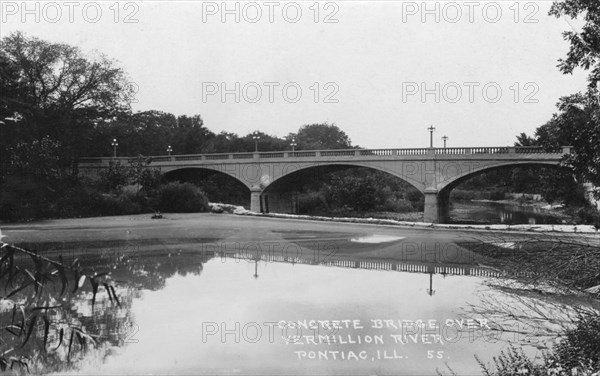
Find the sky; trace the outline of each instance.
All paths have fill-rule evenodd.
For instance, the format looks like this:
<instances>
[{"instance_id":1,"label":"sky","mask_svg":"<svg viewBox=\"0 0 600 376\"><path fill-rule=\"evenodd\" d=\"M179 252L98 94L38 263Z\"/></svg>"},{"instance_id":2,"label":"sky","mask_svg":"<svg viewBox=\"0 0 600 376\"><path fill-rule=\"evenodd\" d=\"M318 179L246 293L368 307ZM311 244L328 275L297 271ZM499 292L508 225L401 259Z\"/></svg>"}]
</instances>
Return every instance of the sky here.
<instances>
[{"instance_id":1,"label":"sky","mask_svg":"<svg viewBox=\"0 0 600 376\"><path fill-rule=\"evenodd\" d=\"M560 33L580 26L577 21L547 15L552 2L482 1L438 2L434 1L349 1L246 2L230 1L59 1L43 2L1 1L1 36L17 30L45 40L76 45L87 54L104 53L125 70L135 91L133 111L158 110L180 115L201 115L207 128L215 132L227 131L244 135L255 130L282 137L306 124L327 122L338 126L348 134L353 144L368 148L404 148L429 146L429 125L435 126L434 146L442 146L441 137L446 134L448 147L512 145L520 132L532 133L551 118L559 97L585 90L586 72L580 70L571 75L563 75L557 67L558 59L564 58L569 46Z\"/></svg>"}]
</instances>

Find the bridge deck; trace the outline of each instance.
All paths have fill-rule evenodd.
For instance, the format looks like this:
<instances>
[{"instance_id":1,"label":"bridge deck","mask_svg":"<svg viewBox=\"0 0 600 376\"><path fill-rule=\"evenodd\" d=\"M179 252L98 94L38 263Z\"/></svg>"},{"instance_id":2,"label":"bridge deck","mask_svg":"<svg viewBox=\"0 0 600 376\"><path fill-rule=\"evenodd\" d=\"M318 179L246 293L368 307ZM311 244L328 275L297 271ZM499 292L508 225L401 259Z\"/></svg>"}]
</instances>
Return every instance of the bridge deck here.
<instances>
[{"instance_id":1,"label":"bridge deck","mask_svg":"<svg viewBox=\"0 0 600 376\"><path fill-rule=\"evenodd\" d=\"M495 158L526 159L528 155L532 155L536 158L546 155L556 156L570 153L572 147L566 146L552 150L539 147L519 147L504 146L500 147L463 147L441 148L411 148L389 149L353 149L285 151L261 152L226 153L150 156L146 157L154 164L160 163L187 162L193 161L197 163L242 163L246 160L271 160L284 159L288 162L290 159L299 160L371 159L375 157L379 159L455 159L467 157L472 158L482 158L491 157ZM107 164L111 161L129 162L137 157L98 157L96 158L82 158L79 164L91 166L101 164Z\"/></svg>"}]
</instances>

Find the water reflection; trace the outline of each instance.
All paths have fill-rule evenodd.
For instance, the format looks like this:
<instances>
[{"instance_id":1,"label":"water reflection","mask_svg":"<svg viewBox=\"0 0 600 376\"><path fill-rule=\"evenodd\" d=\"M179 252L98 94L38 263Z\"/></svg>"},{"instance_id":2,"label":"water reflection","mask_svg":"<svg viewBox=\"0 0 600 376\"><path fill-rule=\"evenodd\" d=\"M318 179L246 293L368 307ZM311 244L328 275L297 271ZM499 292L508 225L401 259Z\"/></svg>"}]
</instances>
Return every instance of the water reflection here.
<instances>
[{"instance_id":1,"label":"water reflection","mask_svg":"<svg viewBox=\"0 0 600 376\"><path fill-rule=\"evenodd\" d=\"M504 272L473 264L429 263L425 262L375 261L332 254L289 255L254 252L216 252L168 250L162 251L124 247L98 250L82 258L82 264L91 268L97 265L111 267L121 304L120 308L112 304L108 296L101 296L92 309L89 289L84 289L67 300L65 309L53 319L57 327L76 323L98 337L98 346L78 350L77 359L68 362L62 352L33 352L38 362L37 371L84 374L331 374L431 374L449 364L458 372L465 374L479 373L479 367L472 354L487 360L505 346L505 340L522 341L528 329L517 331L499 331L498 323L510 322L497 311L486 310L492 301L511 306L518 296L505 290L487 287L486 280L502 278ZM57 338L54 330L50 349L56 346ZM38 343L43 333L37 331Z\"/></svg>"},{"instance_id":2,"label":"water reflection","mask_svg":"<svg viewBox=\"0 0 600 376\"><path fill-rule=\"evenodd\" d=\"M550 211L542 209L538 207L513 204L489 202L476 202L463 201L459 202L453 202L450 212L450 223L477 223L500 224L558 224L562 223L562 219Z\"/></svg>"},{"instance_id":3,"label":"water reflection","mask_svg":"<svg viewBox=\"0 0 600 376\"><path fill-rule=\"evenodd\" d=\"M353 238L350 240L351 242L362 243L373 244L390 242L402 240L405 238L403 237L394 236L386 235L374 234L372 235L364 236Z\"/></svg>"},{"instance_id":4,"label":"water reflection","mask_svg":"<svg viewBox=\"0 0 600 376\"><path fill-rule=\"evenodd\" d=\"M194 257L188 259L181 257L181 252L174 254L167 252L141 254L131 247L80 250L64 250L61 254L60 265L81 265L76 270L82 277L77 276L62 289L58 273L49 274L45 285L28 283L22 276L32 272L10 275L10 268L20 271L26 269L34 271L38 280L47 266L21 254L17 254L12 262L1 273L2 290L5 295L0 306L0 322L3 330L0 339L0 353L14 372L31 372L35 374L53 372L60 373L79 368L93 358L104 359L129 343L136 343L135 335L139 329L132 309L133 301L141 298L144 290L158 290L164 288L166 280L174 276L199 275L205 260ZM46 255L51 255L55 245L49 244L28 245L28 249ZM95 276L98 278L92 283L85 283Z\"/></svg>"}]
</instances>

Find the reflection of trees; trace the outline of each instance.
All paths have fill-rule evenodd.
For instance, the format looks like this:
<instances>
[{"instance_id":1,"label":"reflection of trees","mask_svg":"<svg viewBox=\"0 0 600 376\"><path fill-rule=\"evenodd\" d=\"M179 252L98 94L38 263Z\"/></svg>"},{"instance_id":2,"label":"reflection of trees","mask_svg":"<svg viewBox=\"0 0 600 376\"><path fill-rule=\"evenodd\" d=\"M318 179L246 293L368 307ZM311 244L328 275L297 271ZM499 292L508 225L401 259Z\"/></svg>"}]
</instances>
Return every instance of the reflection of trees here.
<instances>
[{"instance_id":1,"label":"reflection of trees","mask_svg":"<svg viewBox=\"0 0 600 376\"><path fill-rule=\"evenodd\" d=\"M2 370L9 368L36 373L49 372L63 372L78 367L79 362L91 356L104 360L114 349L134 340L137 329L134 318L130 311L133 300L139 296L142 289L156 290L164 287L166 280L174 275L199 274L206 257L193 257L180 251L174 252L157 251L144 254L116 249L105 249L100 252L83 250L80 258L67 262L61 257L49 258L23 248L3 244L0 255L0 363Z\"/></svg>"},{"instance_id":2,"label":"reflection of trees","mask_svg":"<svg viewBox=\"0 0 600 376\"><path fill-rule=\"evenodd\" d=\"M490 332L482 334L494 339L518 342L525 342L538 347L546 348L549 340L555 339L567 330L571 328L582 314L593 313L600 314L600 303L595 300L590 300L580 296L564 296L549 292L542 293L533 286L513 280L495 280L477 293L479 301L465 308L465 317L471 317L476 316L485 318L492 322Z\"/></svg>"},{"instance_id":3,"label":"reflection of trees","mask_svg":"<svg viewBox=\"0 0 600 376\"><path fill-rule=\"evenodd\" d=\"M584 292L590 287L600 285L600 249L597 244L598 240L590 238L541 234L522 235L516 234L490 234L487 240L463 244L467 248L485 257L482 262L502 272L506 278L490 280L478 295L480 301L475 305L470 305L466 310L466 316L477 315L482 316L494 322L492 330L496 332L495 338L527 343L542 348L547 348L549 340L555 340L574 327L584 317L600 317L600 302L597 296Z\"/></svg>"},{"instance_id":4,"label":"reflection of trees","mask_svg":"<svg viewBox=\"0 0 600 376\"><path fill-rule=\"evenodd\" d=\"M489 266L502 270L507 276L517 278L521 281L532 284L551 285L556 288L582 290L600 285L600 240L576 235L572 236L560 236L547 234L513 235L499 233L497 234L490 233L484 241L477 239L460 245L486 258L485 263Z\"/></svg>"},{"instance_id":5,"label":"reflection of trees","mask_svg":"<svg viewBox=\"0 0 600 376\"><path fill-rule=\"evenodd\" d=\"M484 340L495 342L499 340L509 342L509 347L493 358L493 362L487 364L475 356L485 375L513 375L517 374L538 375L591 375L600 368L600 347L598 343L598 337L600 325L600 300L580 295L563 295L560 290L550 291L546 290L542 292L533 285L514 280L499 280L489 284L489 288L479 294L480 300L477 305L470 305L466 310L466 317L478 315L492 321L491 330L481 333ZM542 351L541 357L529 357L523 349L523 345L533 346Z\"/></svg>"},{"instance_id":6,"label":"reflection of trees","mask_svg":"<svg viewBox=\"0 0 600 376\"><path fill-rule=\"evenodd\" d=\"M212 255L208 256L203 253L177 251L171 252L160 251L156 252L140 253L139 251L124 258L121 264L111 272L115 280L123 280L130 286L137 289L158 290L163 288L167 279L173 276L178 275L184 276L190 274L195 275L199 275L203 268L203 263L207 261Z\"/></svg>"}]
</instances>

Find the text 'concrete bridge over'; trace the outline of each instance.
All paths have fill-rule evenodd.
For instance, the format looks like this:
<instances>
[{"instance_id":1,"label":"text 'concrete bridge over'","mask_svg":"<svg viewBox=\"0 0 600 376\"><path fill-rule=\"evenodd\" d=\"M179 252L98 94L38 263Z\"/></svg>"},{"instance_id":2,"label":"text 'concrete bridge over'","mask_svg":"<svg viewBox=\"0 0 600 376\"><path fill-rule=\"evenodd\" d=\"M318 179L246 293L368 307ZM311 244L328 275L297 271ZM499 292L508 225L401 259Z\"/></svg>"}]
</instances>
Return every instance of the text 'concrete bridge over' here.
<instances>
[{"instance_id":1,"label":"text 'concrete bridge over'","mask_svg":"<svg viewBox=\"0 0 600 376\"><path fill-rule=\"evenodd\" d=\"M271 211L282 211L275 208L278 192L273 188L274 184L301 172L314 171L324 167L332 168L363 167L386 172L407 182L424 194L425 198L424 218L426 222L443 222L448 216L449 193L460 182L473 176L495 168L528 165L542 165L559 166L565 155L571 153L571 147L566 146L551 151L538 147L504 147L407 148L401 149L359 149L263 152L160 156L150 157L150 166L158 169L166 175L182 169L202 169L220 172L235 178L249 189L251 198L250 210L257 212L269 212L269 197L271 197ZM126 163L134 158L120 157L118 158L83 158L79 164L80 173L90 176L97 176L102 169L108 168L111 162Z\"/></svg>"}]
</instances>

